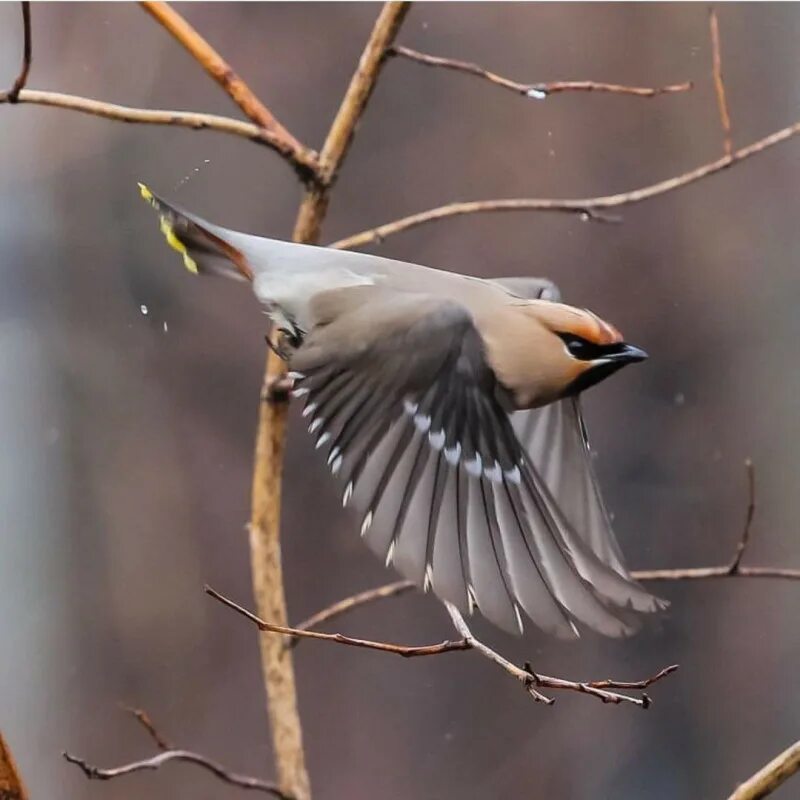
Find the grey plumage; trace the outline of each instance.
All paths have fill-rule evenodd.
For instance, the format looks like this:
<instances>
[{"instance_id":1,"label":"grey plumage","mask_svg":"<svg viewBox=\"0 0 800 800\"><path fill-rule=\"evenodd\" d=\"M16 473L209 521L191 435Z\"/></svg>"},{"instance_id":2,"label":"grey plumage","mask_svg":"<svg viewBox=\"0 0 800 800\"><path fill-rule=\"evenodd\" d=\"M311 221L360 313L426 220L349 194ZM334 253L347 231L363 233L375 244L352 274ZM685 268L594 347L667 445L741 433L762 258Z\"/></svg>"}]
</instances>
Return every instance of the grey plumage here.
<instances>
[{"instance_id":1,"label":"grey plumage","mask_svg":"<svg viewBox=\"0 0 800 800\"><path fill-rule=\"evenodd\" d=\"M342 487L344 505L357 509L360 533L373 551L406 576L467 612L477 606L488 619L507 630L521 631L523 613L543 629L566 639L577 635L576 622L610 636L628 635L639 626L638 612L651 612L665 606L630 578L601 498L592 465L576 391L644 354L623 342L617 331L591 313L560 304L557 286L544 279L483 280L373 256L287 243L229 231L173 207L147 192L146 197L162 215L162 229L192 271L234 273L253 281L255 292L276 324L285 330L292 345L289 358L306 423Z\"/></svg>"}]
</instances>

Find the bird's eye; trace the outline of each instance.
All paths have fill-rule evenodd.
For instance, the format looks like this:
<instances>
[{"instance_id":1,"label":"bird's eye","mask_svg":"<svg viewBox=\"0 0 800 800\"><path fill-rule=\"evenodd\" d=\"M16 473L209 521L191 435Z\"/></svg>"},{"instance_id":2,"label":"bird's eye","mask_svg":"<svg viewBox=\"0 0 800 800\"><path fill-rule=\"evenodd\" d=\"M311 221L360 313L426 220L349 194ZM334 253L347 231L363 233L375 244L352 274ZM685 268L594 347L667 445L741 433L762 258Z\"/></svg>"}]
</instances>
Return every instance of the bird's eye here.
<instances>
[{"instance_id":1,"label":"bird's eye","mask_svg":"<svg viewBox=\"0 0 800 800\"><path fill-rule=\"evenodd\" d=\"M568 351L574 358L581 360L590 360L596 356L597 346L577 335L568 333L558 333Z\"/></svg>"}]
</instances>

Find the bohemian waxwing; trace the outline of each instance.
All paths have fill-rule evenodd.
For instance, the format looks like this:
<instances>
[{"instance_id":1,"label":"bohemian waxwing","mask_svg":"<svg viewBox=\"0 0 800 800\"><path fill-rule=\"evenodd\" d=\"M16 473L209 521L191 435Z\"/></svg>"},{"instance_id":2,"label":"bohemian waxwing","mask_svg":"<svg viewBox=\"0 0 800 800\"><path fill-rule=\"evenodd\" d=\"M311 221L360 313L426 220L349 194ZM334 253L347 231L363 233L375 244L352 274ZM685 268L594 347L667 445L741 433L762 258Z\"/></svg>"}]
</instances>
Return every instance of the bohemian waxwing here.
<instances>
[{"instance_id":1,"label":"bohemian waxwing","mask_svg":"<svg viewBox=\"0 0 800 800\"><path fill-rule=\"evenodd\" d=\"M627 636L639 628L639 612L653 612L667 606L630 578L599 491L581 413L579 394L627 364L647 358L642 350L623 341L619 331L590 312L559 303L558 288L543 278L479 279L367 254L297 244L240 233L210 223L170 205L140 185L143 197L160 213L162 231L191 273L215 273L250 280L269 317L284 332L294 395L304 399L303 415L332 472L342 480L343 504L357 509L359 531L371 549L405 576L465 612L476 608L506 631L522 632L524 612L537 626L564 639L578 636L577 622L608 636Z\"/></svg>"}]
</instances>

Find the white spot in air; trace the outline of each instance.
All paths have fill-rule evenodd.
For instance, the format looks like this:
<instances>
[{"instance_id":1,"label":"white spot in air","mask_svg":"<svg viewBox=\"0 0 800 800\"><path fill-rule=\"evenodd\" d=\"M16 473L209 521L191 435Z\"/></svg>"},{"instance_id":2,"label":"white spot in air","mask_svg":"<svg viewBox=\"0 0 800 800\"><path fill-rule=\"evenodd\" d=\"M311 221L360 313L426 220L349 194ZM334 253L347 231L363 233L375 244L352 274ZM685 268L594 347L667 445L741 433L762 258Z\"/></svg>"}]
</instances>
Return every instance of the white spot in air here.
<instances>
[{"instance_id":1,"label":"white spot in air","mask_svg":"<svg viewBox=\"0 0 800 800\"><path fill-rule=\"evenodd\" d=\"M418 408L418 404L407 398L403 402L404 408L406 412L410 415L414 415Z\"/></svg>"},{"instance_id":2,"label":"white spot in air","mask_svg":"<svg viewBox=\"0 0 800 800\"><path fill-rule=\"evenodd\" d=\"M315 449L320 449L331 437L330 432L324 432L319 438L316 443Z\"/></svg>"},{"instance_id":3,"label":"white spot in air","mask_svg":"<svg viewBox=\"0 0 800 800\"><path fill-rule=\"evenodd\" d=\"M308 394L309 390L307 387L297 387L290 392L293 397L300 397Z\"/></svg>"},{"instance_id":4,"label":"white spot in air","mask_svg":"<svg viewBox=\"0 0 800 800\"><path fill-rule=\"evenodd\" d=\"M370 527L372 523L373 517L373 512L369 511L366 515L361 525L360 534L362 537L366 534Z\"/></svg>"},{"instance_id":5,"label":"white spot in air","mask_svg":"<svg viewBox=\"0 0 800 800\"><path fill-rule=\"evenodd\" d=\"M497 483L501 482L502 478L502 469L499 461L495 461L494 465L490 468L485 469L484 472L485 476L493 483Z\"/></svg>"},{"instance_id":6,"label":"white spot in air","mask_svg":"<svg viewBox=\"0 0 800 800\"><path fill-rule=\"evenodd\" d=\"M513 469L505 471L505 477L512 483L517 484L521 484L521 473L518 465L513 468Z\"/></svg>"},{"instance_id":7,"label":"white spot in air","mask_svg":"<svg viewBox=\"0 0 800 800\"><path fill-rule=\"evenodd\" d=\"M316 411L317 405L316 403L308 403L304 408L302 412L302 417L307 417L311 415ZM294 395L294 391L298 391L294 389L293 393Z\"/></svg>"},{"instance_id":8,"label":"white spot in air","mask_svg":"<svg viewBox=\"0 0 800 800\"><path fill-rule=\"evenodd\" d=\"M347 506L352 496L353 490L353 485L352 481L346 485L345 490L343 494L342 503L343 507Z\"/></svg>"},{"instance_id":9,"label":"white spot in air","mask_svg":"<svg viewBox=\"0 0 800 800\"><path fill-rule=\"evenodd\" d=\"M527 90L526 95L529 98L533 99L542 100L547 98L547 92L541 89L540 89L534 87Z\"/></svg>"},{"instance_id":10,"label":"white spot in air","mask_svg":"<svg viewBox=\"0 0 800 800\"><path fill-rule=\"evenodd\" d=\"M445 448L444 453L447 462L453 465L457 464L460 458L461 452L461 446L458 441L453 448Z\"/></svg>"},{"instance_id":11,"label":"white spot in air","mask_svg":"<svg viewBox=\"0 0 800 800\"><path fill-rule=\"evenodd\" d=\"M141 305L140 306L140 310L142 314L142 315L147 316L149 312L147 305L143 304Z\"/></svg>"},{"instance_id":12,"label":"white spot in air","mask_svg":"<svg viewBox=\"0 0 800 800\"><path fill-rule=\"evenodd\" d=\"M474 458L464 463L468 473L476 477L480 476L482 472L482 458L477 452Z\"/></svg>"},{"instance_id":13,"label":"white spot in air","mask_svg":"<svg viewBox=\"0 0 800 800\"><path fill-rule=\"evenodd\" d=\"M579 216L579 217L582 222L586 222L590 220L590 215L586 212L581 212Z\"/></svg>"},{"instance_id":14,"label":"white spot in air","mask_svg":"<svg viewBox=\"0 0 800 800\"><path fill-rule=\"evenodd\" d=\"M444 446L444 429L428 434L428 440L431 444L431 447L435 450L441 450Z\"/></svg>"},{"instance_id":15,"label":"white spot in air","mask_svg":"<svg viewBox=\"0 0 800 800\"><path fill-rule=\"evenodd\" d=\"M309 433L313 433L322 426L324 422L324 418L320 417L316 417L311 423L308 428Z\"/></svg>"},{"instance_id":16,"label":"white spot in air","mask_svg":"<svg viewBox=\"0 0 800 800\"><path fill-rule=\"evenodd\" d=\"M204 164L209 164L211 161L211 159L207 158L205 159L204 160Z\"/></svg>"},{"instance_id":17,"label":"white spot in air","mask_svg":"<svg viewBox=\"0 0 800 800\"><path fill-rule=\"evenodd\" d=\"M686 396L682 393L677 393L674 397L674 401L675 405L680 407L684 405L686 401Z\"/></svg>"},{"instance_id":18,"label":"white spot in air","mask_svg":"<svg viewBox=\"0 0 800 800\"><path fill-rule=\"evenodd\" d=\"M389 546L386 556L385 562L385 566L387 567L391 566L393 559L395 548L395 541L392 541Z\"/></svg>"},{"instance_id":19,"label":"white spot in air","mask_svg":"<svg viewBox=\"0 0 800 800\"><path fill-rule=\"evenodd\" d=\"M414 416L414 421L415 425L420 432L423 433L427 432L429 430L431 423L431 417L427 415L418 414Z\"/></svg>"},{"instance_id":20,"label":"white spot in air","mask_svg":"<svg viewBox=\"0 0 800 800\"><path fill-rule=\"evenodd\" d=\"M168 324L165 320L163 323L163 331L165 334L168 333Z\"/></svg>"},{"instance_id":21,"label":"white spot in air","mask_svg":"<svg viewBox=\"0 0 800 800\"><path fill-rule=\"evenodd\" d=\"M338 474L342 464L343 456L338 455L331 465L331 473L334 475Z\"/></svg>"}]
</instances>

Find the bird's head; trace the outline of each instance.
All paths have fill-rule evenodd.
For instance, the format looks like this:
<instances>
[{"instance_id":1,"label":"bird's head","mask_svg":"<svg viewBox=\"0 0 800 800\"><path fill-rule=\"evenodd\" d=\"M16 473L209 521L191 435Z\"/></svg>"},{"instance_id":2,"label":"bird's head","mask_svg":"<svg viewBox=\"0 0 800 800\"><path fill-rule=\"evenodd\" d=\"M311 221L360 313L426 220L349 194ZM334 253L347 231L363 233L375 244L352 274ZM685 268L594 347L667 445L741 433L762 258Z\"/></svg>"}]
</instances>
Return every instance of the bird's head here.
<instances>
[{"instance_id":1,"label":"bird's head","mask_svg":"<svg viewBox=\"0 0 800 800\"><path fill-rule=\"evenodd\" d=\"M561 397L575 395L600 382L628 364L645 360L649 356L641 348L625 342L617 329L588 310L545 301L532 301L537 316L549 335L548 350L552 355L550 368L556 373Z\"/></svg>"}]
</instances>

